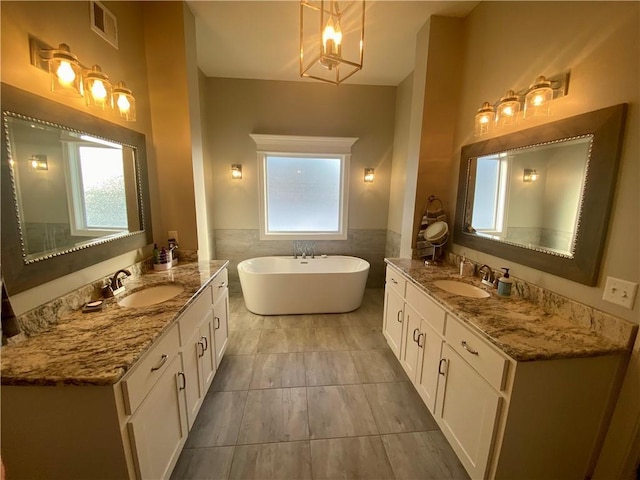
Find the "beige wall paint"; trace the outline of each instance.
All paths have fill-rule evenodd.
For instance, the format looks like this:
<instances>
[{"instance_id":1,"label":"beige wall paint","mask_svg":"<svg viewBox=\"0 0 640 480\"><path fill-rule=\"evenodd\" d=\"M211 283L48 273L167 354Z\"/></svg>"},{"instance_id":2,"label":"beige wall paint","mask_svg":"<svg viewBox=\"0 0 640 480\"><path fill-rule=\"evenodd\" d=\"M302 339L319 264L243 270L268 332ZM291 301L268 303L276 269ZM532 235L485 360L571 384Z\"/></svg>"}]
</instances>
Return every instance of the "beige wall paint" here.
<instances>
[{"instance_id":1,"label":"beige wall paint","mask_svg":"<svg viewBox=\"0 0 640 480\"><path fill-rule=\"evenodd\" d=\"M259 228L257 159L255 142L249 137L249 133L359 137L352 150L349 201L349 229L379 229L387 226L395 105L395 87L384 87L341 85L337 87L316 82L293 82L208 78L206 91L207 105L207 161L211 163L213 171L213 216L215 229L255 229ZM230 167L234 163L243 164L243 180L231 180ZM376 176L373 184L363 184L363 174L366 167L375 167Z\"/></svg>"},{"instance_id":2,"label":"beige wall paint","mask_svg":"<svg viewBox=\"0 0 640 480\"><path fill-rule=\"evenodd\" d=\"M149 170L153 173L154 167L146 65L144 61L146 48L142 30L143 14L141 2L105 2L105 6L117 17L119 30L119 49L114 48L90 29L89 2L10 2L4 1L0 3L1 15L1 81L64 105L145 134L147 142ZM86 107L83 99L67 98L50 92L48 74L30 65L28 39L29 33L55 47L62 42L69 44L73 53L77 55L82 63L90 65L99 64L114 84L123 79L136 96L137 122L126 122L115 115ZM21 293L11 298L14 311L19 314L76 289L101 277L105 277L123 266L132 264L144 257L145 251L133 251ZM154 205L154 192L157 192L154 176L150 174L150 188ZM157 215L152 210L153 221L157 221Z\"/></svg>"},{"instance_id":3,"label":"beige wall paint","mask_svg":"<svg viewBox=\"0 0 640 480\"><path fill-rule=\"evenodd\" d=\"M640 2L510 2L508 9L503 2L481 2L466 19L467 36L465 50L463 84L456 133L453 166L449 180L451 193L450 204L455 202L460 146L477 141L473 137L474 114L484 100L495 101L508 89L524 89L540 74L550 75L571 69L571 81L568 95L555 101L550 118L535 122L524 122L506 132L522 129L536 123L552 121L624 102L630 103L616 193L599 281L595 287L586 286L510 262L513 275L586 304L636 323L640 320L640 299L631 311L601 300L607 275L640 283L639 212L640 116L639 112L640 92L638 37ZM498 267L504 266L504 260L454 245L454 250L476 261Z\"/></svg>"},{"instance_id":4,"label":"beige wall paint","mask_svg":"<svg viewBox=\"0 0 640 480\"><path fill-rule=\"evenodd\" d=\"M398 85L396 96L395 119L392 165L389 200L389 211L387 229L398 234L402 233L402 221L405 186L407 179L407 171L406 173L409 141L410 119L413 88L413 73L408 76Z\"/></svg>"},{"instance_id":5,"label":"beige wall paint","mask_svg":"<svg viewBox=\"0 0 640 480\"><path fill-rule=\"evenodd\" d=\"M152 128L154 141L152 147L156 162L158 193L155 203L160 215L154 219L154 240L159 244L166 244L168 230L178 230L180 248L197 251L198 245L196 219L194 176L192 160L192 140L188 67L185 43L184 11L182 2L160 1L156 2L142 2L144 15L144 34L148 53L146 57L149 80L149 92L151 103Z\"/></svg>"},{"instance_id":6,"label":"beige wall paint","mask_svg":"<svg viewBox=\"0 0 640 480\"><path fill-rule=\"evenodd\" d=\"M415 197L411 239L413 246L418 234L422 217L428 205L428 198L433 194L441 200L450 220L453 216L452 206L447 202L452 186L447 182L449 172L454 165L452 154L456 115L460 93L461 71L464 42L464 24L461 18L434 16L429 21L430 25L426 69L425 89L422 113L422 128L420 142L419 159ZM440 205L436 202L431 209L435 209Z\"/></svg>"}]
</instances>

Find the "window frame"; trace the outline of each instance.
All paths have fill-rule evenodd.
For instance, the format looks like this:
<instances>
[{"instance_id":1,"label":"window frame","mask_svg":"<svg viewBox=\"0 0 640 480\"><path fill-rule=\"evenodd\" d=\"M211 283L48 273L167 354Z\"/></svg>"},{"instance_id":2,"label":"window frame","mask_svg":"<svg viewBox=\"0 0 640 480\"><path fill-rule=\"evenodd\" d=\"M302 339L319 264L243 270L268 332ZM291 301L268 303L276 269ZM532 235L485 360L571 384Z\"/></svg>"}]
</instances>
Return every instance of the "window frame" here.
<instances>
[{"instance_id":1,"label":"window frame","mask_svg":"<svg viewBox=\"0 0 640 480\"><path fill-rule=\"evenodd\" d=\"M497 169L496 190L494 194L493 215L494 220L493 228L482 228L474 226L472 221L473 228L480 234L491 236L499 236L504 234L505 221L508 216L508 209L507 200L509 196L509 179L511 172L509 163L510 157L506 155L491 155L477 156L477 162L481 159L496 160L498 167Z\"/></svg>"},{"instance_id":2,"label":"window frame","mask_svg":"<svg viewBox=\"0 0 640 480\"><path fill-rule=\"evenodd\" d=\"M259 190L259 206L260 240L346 240L348 236L349 182L351 147L359 139L355 137L321 137L277 135L250 134L257 147ZM272 232L267 229L268 211L266 181L266 162L268 156L275 156L305 158L335 158L341 160L341 170L340 201L338 230L334 232L310 231L290 232Z\"/></svg>"}]
</instances>

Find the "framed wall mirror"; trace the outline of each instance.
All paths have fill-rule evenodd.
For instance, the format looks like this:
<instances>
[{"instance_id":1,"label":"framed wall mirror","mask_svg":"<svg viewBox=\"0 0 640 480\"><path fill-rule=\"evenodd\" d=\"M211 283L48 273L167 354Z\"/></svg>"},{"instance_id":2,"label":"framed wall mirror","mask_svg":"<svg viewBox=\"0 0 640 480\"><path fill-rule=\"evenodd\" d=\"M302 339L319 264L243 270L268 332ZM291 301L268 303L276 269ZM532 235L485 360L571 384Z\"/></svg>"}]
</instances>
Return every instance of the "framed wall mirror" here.
<instances>
[{"instance_id":1,"label":"framed wall mirror","mask_svg":"<svg viewBox=\"0 0 640 480\"><path fill-rule=\"evenodd\" d=\"M152 242L144 135L2 83L2 271L9 293L14 294L128 251L135 250Z\"/></svg>"},{"instance_id":2,"label":"framed wall mirror","mask_svg":"<svg viewBox=\"0 0 640 480\"><path fill-rule=\"evenodd\" d=\"M596 285L605 240L621 150L627 105L621 104L462 147L454 235L455 243L588 285Z\"/></svg>"}]
</instances>

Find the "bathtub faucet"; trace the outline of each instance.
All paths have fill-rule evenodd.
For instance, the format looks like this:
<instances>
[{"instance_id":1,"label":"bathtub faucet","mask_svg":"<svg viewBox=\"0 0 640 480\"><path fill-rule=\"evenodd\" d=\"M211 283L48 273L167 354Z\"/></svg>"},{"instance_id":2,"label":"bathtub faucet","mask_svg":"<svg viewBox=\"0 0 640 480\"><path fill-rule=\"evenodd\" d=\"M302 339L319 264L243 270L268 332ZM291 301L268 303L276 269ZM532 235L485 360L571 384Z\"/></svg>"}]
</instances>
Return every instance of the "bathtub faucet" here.
<instances>
[{"instance_id":1,"label":"bathtub faucet","mask_svg":"<svg viewBox=\"0 0 640 480\"><path fill-rule=\"evenodd\" d=\"M298 259L298 255L305 259L310 256L311 258L315 258L315 242L311 241L293 241L293 255L294 259Z\"/></svg>"}]
</instances>

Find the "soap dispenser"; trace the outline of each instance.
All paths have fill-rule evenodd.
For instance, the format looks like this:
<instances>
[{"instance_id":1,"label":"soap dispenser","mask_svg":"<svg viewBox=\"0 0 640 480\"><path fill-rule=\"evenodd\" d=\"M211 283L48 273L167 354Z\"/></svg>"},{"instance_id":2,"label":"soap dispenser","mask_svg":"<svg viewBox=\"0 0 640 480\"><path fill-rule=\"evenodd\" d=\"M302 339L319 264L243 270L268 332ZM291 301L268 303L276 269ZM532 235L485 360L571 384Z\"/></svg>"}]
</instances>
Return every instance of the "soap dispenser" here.
<instances>
[{"instance_id":1,"label":"soap dispenser","mask_svg":"<svg viewBox=\"0 0 640 480\"><path fill-rule=\"evenodd\" d=\"M505 271L504 275L498 279L498 283L497 292L498 295L504 297L510 297L513 281L510 277L509 272L509 268L503 268L501 269Z\"/></svg>"}]
</instances>

